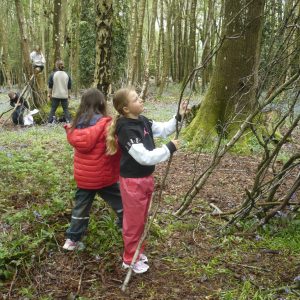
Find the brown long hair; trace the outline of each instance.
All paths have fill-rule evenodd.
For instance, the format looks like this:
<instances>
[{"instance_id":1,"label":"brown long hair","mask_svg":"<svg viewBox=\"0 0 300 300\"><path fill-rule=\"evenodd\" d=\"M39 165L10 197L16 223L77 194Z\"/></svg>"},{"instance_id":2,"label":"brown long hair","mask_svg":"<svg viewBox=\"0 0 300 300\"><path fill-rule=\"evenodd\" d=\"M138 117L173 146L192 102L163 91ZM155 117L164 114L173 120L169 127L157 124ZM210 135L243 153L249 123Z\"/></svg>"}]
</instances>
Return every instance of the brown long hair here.
<instances>
[{"instance_id":1,"label":"brown long hair","mask_svg":"<svg viewBox=\"0 0 300 300\"><path fill-rule=\"evenodd\" d=\"M106 142L106 149L107 147L106 153L110 155L116 154L117 150L117 144L116 140L115 135L117 121L123 114L124 116L124 107L128 105L128 96L130 92L134 90L133 88L123 88L121 89L120 89L114 94L113 99L113 105L115 109L118 113L118 115L114 117L108 128Z\"/></svg>"},{"instance_id":2,"label":"brown long hair","mask_svg":"<svg viewBox=\"0 0 300 300\"><path fill-rule=\"evenodd\" d=\"M74 119L72 123L72 129L75 129L79 122L88 125L92 118L93 118L94 114L102 114L103 116L107 116L107 106L105 97L102 92L95 88L90 88L83 93L79 107L77 111Z\"/></svg>"}]
</instances>

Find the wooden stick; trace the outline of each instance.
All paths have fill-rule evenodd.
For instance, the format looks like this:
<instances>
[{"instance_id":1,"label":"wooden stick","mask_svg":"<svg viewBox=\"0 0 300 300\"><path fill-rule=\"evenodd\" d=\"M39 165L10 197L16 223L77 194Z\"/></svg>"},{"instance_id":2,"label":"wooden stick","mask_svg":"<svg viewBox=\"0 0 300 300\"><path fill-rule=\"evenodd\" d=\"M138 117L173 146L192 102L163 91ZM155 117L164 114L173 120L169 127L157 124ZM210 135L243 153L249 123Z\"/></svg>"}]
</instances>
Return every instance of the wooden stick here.
<instances>
[{"instance_id":1,"label":"wooden stick","mask_svg":"<svg viewBox=\"0 0 300 300\"><path fill-rule=\"evenodd\" d=\"M76 295L78 296L80 292L81 288L83 275L85 270L86 266L84 266L81 273L79 281Z\"/></svg>"},{"instance_id":2,"label":"wooden stick","mask_svg":"<svg viewBox=\"0 0 300 300\"><path fill-rule=\"evenodd\" d=\"M14 283L15 283L18 271L17 267L14 275L13 278L13 279L11 283L9 291L7 295L8 299L11 299L11 294Z\"/></svg>"}]
</instances>

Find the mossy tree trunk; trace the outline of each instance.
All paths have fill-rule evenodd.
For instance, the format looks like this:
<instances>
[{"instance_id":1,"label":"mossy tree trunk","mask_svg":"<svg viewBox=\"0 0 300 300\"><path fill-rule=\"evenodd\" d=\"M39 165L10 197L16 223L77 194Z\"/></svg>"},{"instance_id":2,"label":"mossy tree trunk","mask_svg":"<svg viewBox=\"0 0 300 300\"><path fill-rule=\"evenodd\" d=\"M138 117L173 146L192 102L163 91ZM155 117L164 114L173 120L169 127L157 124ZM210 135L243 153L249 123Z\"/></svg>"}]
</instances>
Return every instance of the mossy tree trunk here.
<instances>
[{"instance_id":1,"label":"mossy tree trunk","mask_svg":"<svg viewBox=\"0 0 300 300\"><path fill-rule=\"evenodd\" d=\"M260 48L261 34L264 4L264 0L225 0L224 19L222 23L222 35L225 39L217 55L216 64L207 93L193 121L187 128L185 132L185 137L190 141L192 146L196 146L200 145L204 137L210 136L212 137L218 133L217 127L226 125L233 115L238 116L239 121L243 119L255 104L255 93L257 85L257 76ZM228 133L234 129L232 125Z\"/></svg>"},{"instance_id":2,"label":"mossy tree trunk","mask_svg":"<svg viewBox=\"0 0 300 300\"><path fill-rule=\"evenodd\" d=\"M108 94L110 83L111 85L111 49L112 31L113 9L113 0L96 0L96 30L97 34L96 41L96 59L95 63L94 84L98 89L106 95Z\"/></svg>"}]
</instances>

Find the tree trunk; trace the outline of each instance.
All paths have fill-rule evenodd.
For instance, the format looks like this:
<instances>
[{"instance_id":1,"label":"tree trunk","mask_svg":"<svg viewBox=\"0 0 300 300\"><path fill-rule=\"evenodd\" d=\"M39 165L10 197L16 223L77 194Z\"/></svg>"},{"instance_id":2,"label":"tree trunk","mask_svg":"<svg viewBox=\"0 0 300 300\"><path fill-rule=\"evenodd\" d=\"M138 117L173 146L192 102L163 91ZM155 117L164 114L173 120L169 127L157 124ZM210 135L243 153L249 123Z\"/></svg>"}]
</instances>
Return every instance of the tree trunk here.
<instances>
[{"instance_id":1,"label":"tree trunk","mask_svg":"<svg viewBox=\"0 0 300 300\"><path fill-rule=\"evenodd\" d=\"M139 5L139 9L138 16L139 14L139 19L136 36L135 44L132 61L132 68L131 73L129 79L129 85L134 85L139 77L140 77L139 74L141 69L138 63L140 60L142 47L143 29L145 10L146 4L146 0L141 0Z\"/></svg>"},{"instance_id":2,"label":"tree trunk","mask_svg":"<svg viewBox=\"0 0 300 300\"><path fill-rule=\"evenodd\" d=\"M20 1L21 0L15 0L16 11L18 22L20 34L21 42L22 55L23 63L23 68L25 75L27 81L31 77L32 71L30 60L30 53L29 49L28 40L25 28L24 14L22 5Z\"/></svg>"},{"instance_id":3,"label":"tree trunk","mask_svg":"<svg viewBox=\"0 0 300 300\"><path fill-rule=\"evenodd\" d=\"M127 47L128 59L128 63L127 80L129 84L131 74L132 74L133 55L131 55L134 51L135 42L136 38L137 27L137 23L139 16L138 17L137 6L138 2L133 0L131 0L130 3L130 13L131 11L129 26L130 30L128 40L129 41Z\"/></svg>"},{"instance_id":4,"label":"tree trunk","mask_svg":"<svg viewBox=\"0 0 300 300\"><path fill-rule=\"evenodd\" d=\"M194 62L196 45L196 12L197 0L191 0L191 4L189 16L190 18L190 25L189 40L187 54L187 59L186 64L187 62L187 67L185 77L187 77L193 69L195 66Z\"/></svg>"},{"instance_id":5,"label":"tree trunk","mask_svg":"<svg viewBox=\"0 0 300 300\"><path fill-rule=\"evenodd\" d=\"M71 76L73 83L73 90L75 94L75 97L77 97L80 82L79 81L79 53L80 49L79 44L80 21L81 11L81 1L79 0L75 0L72 6L72 10L71 31L71 49L70 64Z\"/></svg>"},{"instance_id":6,"label":"tree trunk","mask_svg":"<svg viewBox=\"0 0 300 300\"><path fill-rule=\"evenodd\" d=\"M62 0L54 0L54 5L53 24L53 44L54 50L53 61L54 65L56 61L60 59L61 59L61 50L60 46L61 42L61 33L60 29L61 25L61 18L62 4Z\"/></svg>"},{"instance_id":7,"label":"tree trunk","mask_svg":"<svg viewBox=\"0 0 300 300\"><path fill-rule=\"evenodd\" d=\"M95 63L94 84L101 91L107 96L111 82L111 49L112 31L113 9L113 4L112 0L96 0L96 29L97 33L96 44L96 59Z\"/></svg>"},{"instance_id":8,"label":"tree trunk","mask_svg":"<svg viewBox=\"0 0 300 300\"><path fill-rule=\"evenodd\" d=\"M160 86L159 91L159 95L162 95L164 88L165 88L166 80L169 79L170 62L171 58L171 38L170 34L171 30L171 19L172 13L171 8L171 4L169 1L165 1L166 8L167 12L167 22L166 31L164 35L165 36L165 40L163 42L163 70L161 78Z\"/></svg>"},{"instance_id":9,"label":"tree trunk","mask_svg":"<svg viewBox=\"0 0 300 300\"><path fill-rule=\"evenodd\" d=\"M208 0L207 6L207 13L203 26L202 45L203 52L202 53L201 62L204 63L212 48L212 34L213 29L212 29L214 18L214 13L213 0ZM209 82L211 76L212 70L212 62L210 61L204 68L202 72L202 90L203 92L206 88Z\"/></svg>"},{"instance_id":10,"label":"tree trunk","mask_svg":"<svg viewBox=\"0 0 300 300\"><path fill-rule=\"evenodd\" d=\"M12 86L11 75L11 71L8 59L9 59L8 48L8 40L6 23L1 18L0 23L0 39L2 42L2 47L0 52L1 54L1 61L0 63L4 80L4 86L7 86L10 90Z\"/></svg>"},{"instance_id":11,"label":"tree trunk","mask_svg":"<svg viewBox=\"0 0 300 300\"><path fill-rule=\"evenodd\" d=\"M149 67L150 61L153 56L153 51L155 43L154 44L155 36L155 24L157 16L157 4L158 0L153 0L152 5L151 21L150 28L149 39L148 46L148 50L145 63L145 68L144 81L141 94L141 98L144 99L146 97L149 84Z\"/></svg>"},{"instance_id":12,"label":"tree trunk","mask_svg":"<svg viewBox=\"0 0 300 300\"><path fill-rule=\"evenodd\" d=\"M162 58L164 55L164 38L163 13L164 8L163 10L164 5L163 4L163 0L161 0L160 3L160 11L159 26L159 30L158 45L157 50L156 69L156 84L157 86L160 85L161 81L160 75L161 73Z\"/></svg>"},{"instance_id":13,"label":"tree trunk","mask_svg":"<svg viewBox=\"0 0 300 300\"><path fill-rule=\"evenodd\" d=\"M257 73L260 50L260 44L264 4L264 0L251 1L249 0L225 0L225 13L222 25L222 35L226 37L223 44L218 53L215 67L207 93L200 108L191 124L188 127L185 134L187 138L193 146L197 146L202 142L204 137L211 136L218 132L218 126L223 126L228 125L229 120L234 114L240 120L244 119L247 114L255 105L255 94L257 86ZM228 131L235 129L232 126Z\"/></svg>"}]
</instances>

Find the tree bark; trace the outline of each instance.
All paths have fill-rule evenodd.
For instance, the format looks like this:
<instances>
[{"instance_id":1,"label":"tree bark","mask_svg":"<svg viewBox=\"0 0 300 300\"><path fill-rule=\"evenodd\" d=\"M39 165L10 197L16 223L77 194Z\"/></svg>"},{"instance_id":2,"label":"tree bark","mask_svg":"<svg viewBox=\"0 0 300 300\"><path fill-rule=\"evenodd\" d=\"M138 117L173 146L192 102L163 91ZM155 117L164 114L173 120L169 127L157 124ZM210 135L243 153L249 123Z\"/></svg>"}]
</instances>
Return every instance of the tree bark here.
<instances>
[{"instance_id":1,"label":"tree bark","mask_svg":"<svg viewBox=\"0 0 300 300\"><path fill-rule=\"evenodd\" d=\"M54 5L53 24L53 44L54 50L53 59L54 65L57 60L61 59L61 46L60 48L61 42L61 20L62 4L62 0L54 0Z\"/></svg>"},{"instance_id":2,"label":"tree bark","mask_svg":"<svg viewBox=\"0 0 300 300\"><path fill-rule=\"evenodd\" d=\"M113 8L113 4L112 0L97 0L96 5L96 29L97 33L96 44L96 57L95 66L94 81L94 85L107 96L111 82L111 50L112 30Z\"/></svg>"},{"instance_id":3,"label":"tree bark","mask_svg":"<svg viewBox=\"0 0 300 300\"><path fill-rule=\"evenodd\" d=\"M32 71L30 60L30 54L28 42L28 39L25 27L24 14L22 5L20 1L21 0L15 0L16 11L19 28L21 40L22 57L23 61L23 70L25 74L26 79L27 81L31 77Z\"/></svg>"},{"instance_id":4,"label":"tree bark","mask_svg":"<svg viewBox=\"0 0 300 300\"><path fill-rule=\"evenodd\" d=\"M139 13L138 11L139 18L137 30L135 43L132 61L132 66L131 73L129 79L129 85L134 85L136 82L139 77L140 79L140 71L141 69L138 62L140 61L142 45L143 32L144 16L145 14L146 0L141 0L139 6Z\"/></svg>"},{"instance_id":5,"label":"tree bark","mask_svg":"<svg viewBox=\"0 0 300 300\"><path fill-rule=\"evenodd\" d=\"M150 61L153 56L153 51L155 43L154 44L155 36L155 24L157 16L157 6L158 0L153 0L152 5L151 21L150 28L149 39L147 56L146 57L145 66L144 81L141 94L141 98L144 100L147 94L149 83L149 67Z\"/></svg>"},{"instance_id":6,"label":"tree bark","mask_svg":"<svg viewBox=\"0 0 300 300\"><path fill-rule=\"evenodd\" d=\"M0 53L1 53L1 61L0 63L4 80L4 85L10 88L12 87L11 74L10 66L9 63L8 44L7 28L5 23L1 18L0 23L0 38L2 42L1 45L2 45Z\"/></svg>"},{"instance_id":7,"label":"tree bark","mask_svg":"<svg viewBox=\"0 0 300 300\"><path fill-rule=\"evenodd\" d=\"M81 1L79 0L75 0L72 6L72 10L71 31L71 51L70 62L71 76L73 83L73 90L75 94L75 97L77 97L78 91L80 85L79 74L79 53L80 49L79 44L80 21L81 11Z\"/></svg>"}]
</instances>

